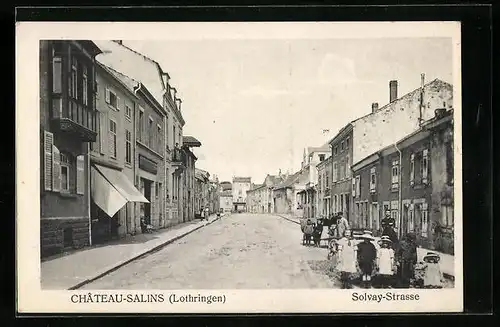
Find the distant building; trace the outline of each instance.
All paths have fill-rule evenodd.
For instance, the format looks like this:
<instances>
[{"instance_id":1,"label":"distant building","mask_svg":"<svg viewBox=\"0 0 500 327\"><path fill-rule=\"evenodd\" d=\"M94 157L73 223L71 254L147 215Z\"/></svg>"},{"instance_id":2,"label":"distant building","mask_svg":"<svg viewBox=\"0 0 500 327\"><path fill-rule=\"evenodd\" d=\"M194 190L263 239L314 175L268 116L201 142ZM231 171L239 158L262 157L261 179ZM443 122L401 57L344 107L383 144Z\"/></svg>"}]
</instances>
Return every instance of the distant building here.
<instances>
[{"instance_id":1,"label":"distant building","mask_svg":"<svg viewBox=\"0 0 500 327\"><path fill-rule=\"evenodd\" d=\"M199 215L201 211L209 207L209 191L210 183L209 185L210 174L206 171L201 169L195 168L195 204L194 209L196 214Z\"/></svg>"},{"instance_id":2,"label":"distant building","mask_svg":"<svg viewBox=\"0 0 500 327\"><path fill-rule=\"evenodd\" d=\"M330 192L332 172L332 159L329 153L326 159L317 164L318 176L317 194L318 202L318 209L317 214L325 217L329 217L331 213L331 194Z\"/></svg>"},{"instance_id":3,"label":"distant building","mask_svg":"<svg viewBox=\"0 0 500 327\"><path fill-rule=\"evenodd\" d=\"M232 185L233 203L233 209L237 212L242 211L246 211L246 203L247 191L251 189L251 177L233 177Z\"/></svg>"},{"instance_id":4,"label":"distant building","mask_svg":"<svg viewBox=\"0 0 500 327\"><path fill-rule=\"evenodd\" d=\"M274 213L289 214L302 218L304 214L303 205L301 201L300 193L305 190L305 185L309 177L308 171L303 169L302 169L284 179L284 181L273 187L273 203Z\"/></svg>"},{"instance_id":5,"label":"distant building","mask_svg":"<svg viewBox=\"0 0 500 327\"><path fill-rule=\"evenodd\" d=\"M232 212L233 208L233 197L231 189L227 190L227 189L219 193L219 207L224 213L228 213Z\"/></svg>"}]
</instances>

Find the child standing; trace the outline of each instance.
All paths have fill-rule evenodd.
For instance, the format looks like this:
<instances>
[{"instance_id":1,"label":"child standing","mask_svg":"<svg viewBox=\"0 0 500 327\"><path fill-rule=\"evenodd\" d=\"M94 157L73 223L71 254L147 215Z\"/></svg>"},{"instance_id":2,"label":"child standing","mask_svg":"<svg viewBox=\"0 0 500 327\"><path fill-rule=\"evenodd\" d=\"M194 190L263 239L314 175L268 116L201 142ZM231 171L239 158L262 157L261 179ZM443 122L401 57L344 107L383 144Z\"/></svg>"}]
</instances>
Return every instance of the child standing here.
<instances>
[{"instance_id":1,"label":"child standing","mask_svg":"<svg viewBox=\"0 0 500 327\"><path fill-rule=\"evenodd\" d=\"M339 259L337 268L340 273L340 277L343 289L351 289L351 280L352 274L357 273L356 264L356 247L353 243L351 234L349 230L346 230L343 237L337 243L339 252L338 257Z\"/></svg>"},{"instance_id":2,"label":"child standing","mask_svg":"<svg viewBox=\"0 0 500 327\"><path fill-rule=\"evenodd\" d=\"M377 276L379 287L384 288L388 288L392 287L394 274L396 269L395 262L395 257L394 250L390 247L392 246L392 242L389 237L384 235L379 241L380 247L377 252L377 262L378 272Z\"/></svg>"},{"instance_id":3,"label":"child standing","mask_svg":"<svg viewBox=\"0 0 500 327\"><path fill-rule=\"evenodd\" d=\"M443 288L443 276L440 267L439 263L440 259L439 255L433 252L428 252L424 258L423 257L424 262L424 266L423 285L424 288Z\"/></svg>"},{"instance_id":4,"label":"child standing","mask_svg":"<svg viewBox=\"0 0 500 327\"><path fill-rule=\"evenodd\" d=\"M357 245L357 255L358 263L362 276L362 283L365 288L368 288L371 282L375 260L377 255L377 251L375 245L371 242L375 239L369 234L366 233L361 236L362 242Z\"/></svg>"}]
</instances>

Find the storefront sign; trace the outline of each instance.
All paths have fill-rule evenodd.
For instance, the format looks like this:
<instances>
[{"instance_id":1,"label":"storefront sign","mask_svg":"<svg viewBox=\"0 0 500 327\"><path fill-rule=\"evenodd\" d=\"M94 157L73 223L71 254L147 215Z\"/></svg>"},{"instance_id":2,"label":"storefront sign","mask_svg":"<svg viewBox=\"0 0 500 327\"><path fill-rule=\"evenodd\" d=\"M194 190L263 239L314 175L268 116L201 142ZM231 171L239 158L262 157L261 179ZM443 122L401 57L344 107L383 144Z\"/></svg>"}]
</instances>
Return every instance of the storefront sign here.
<instances>
[{"instance_id":1,"label":"storefront sign","mask_svg":"<svg viewBox=\"0 0 500 327\"><path fill-rule=\"evenodd\" d=\"M145 171L153 174L157 174L157 163L141 155L139 155L139 168Z\"/></svg>"}]
</instances>

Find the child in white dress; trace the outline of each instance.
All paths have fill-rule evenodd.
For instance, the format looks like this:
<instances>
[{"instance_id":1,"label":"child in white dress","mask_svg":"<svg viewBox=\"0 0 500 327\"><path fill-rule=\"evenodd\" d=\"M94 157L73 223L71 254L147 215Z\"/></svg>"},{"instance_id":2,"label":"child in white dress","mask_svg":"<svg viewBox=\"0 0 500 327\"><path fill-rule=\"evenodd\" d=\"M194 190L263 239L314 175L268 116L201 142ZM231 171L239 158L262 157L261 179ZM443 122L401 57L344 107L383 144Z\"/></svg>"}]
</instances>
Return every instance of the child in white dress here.
<instances>
[{"instance_id":1,"label":"child in white dress","mask_svg":"<svg viewBox=\"0 0 500 327\"><path fill-rule=\"evenodd\" d=\"M356 264L356 246L352 240L352 236L350 231L346 230L343 237L337 241L338 247L338 258L337 269L340 273L340 277L342 284L342 289L347 289L351 288L351 278L353 273L354 275L357 271Z\"/></svg>"},{"instance_id":2,"label":"child in white dress","mask_svg":"<svg viewBox=\"0 0 500 327\"><path fill-rule=\"evenodd\" d=\"M441 271L440 265L439 263L440 259L439 255L433 252L428 252L423 259L424 260L423 285L424 288L443 288L443 275Z\"/></svg>"},{"instance_id":3,"label":"child in white dress","mask_svg":"<svg viewBox=\"0 0 500 327\"><path fill-rule=\"evenodd\" d=\"M394 251L391 246L392 242L389 237L384 235L381 238L379 242L380 247L377 251L377 257L376 261L377 265L377 278L379 287L384 288L391 288L393 284L394 276L396 270L395 259L395 255Z\"/></svg>"}]
</instances>

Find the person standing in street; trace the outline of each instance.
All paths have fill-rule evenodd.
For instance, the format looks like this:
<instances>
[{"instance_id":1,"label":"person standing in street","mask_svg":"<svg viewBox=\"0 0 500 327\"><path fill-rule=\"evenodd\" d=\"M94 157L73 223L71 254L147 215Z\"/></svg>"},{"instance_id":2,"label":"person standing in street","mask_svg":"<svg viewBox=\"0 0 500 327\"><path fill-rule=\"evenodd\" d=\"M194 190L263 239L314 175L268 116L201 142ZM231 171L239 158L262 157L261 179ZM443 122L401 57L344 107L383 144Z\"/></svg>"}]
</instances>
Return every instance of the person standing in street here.
<instances>
[{"instance_id":1,"label":"person standing in street","mask_svg":"<svg viewBox=\"0 0 500 327\"><path fill-rule=\"evenodd\" d=\"M336 236L339 238L344 237L346 231L349 230L349 224L347 220L343 215L343 213L340 213L338 214L339 218L337 219L336 228Z\"/></svg>"},{"instance_id":2,"label":"person standing in street","mask_svg":"<svg viewBox=\"0 0 500 327\"><path fill-rule=\"evenodd\" d=\"M208 222L209 214L209 210L208 205L205 209L205 218Z\"/></svg>"},{"instance_id":3,"label":"person standing in street","mask_svg":"<svg viewBox=\"0 0 500 327\"><path fill-rule=\"evenodd\" d=\"M337 242L338 252L337 259L338 257L337 269L340 273L340 278L342 286L341 285L342 289L348 289L352 288L351 281L352 275L357 272L356 265L356 245L352 241L352 237L350 231L346 230L343 237Z\"/></svg>"},{"instance_id":4,"label":"person standing in street","mask_svg":"<svg viewBox=\"0 0 500 327\"><path fill-rule=\"evenodd\" d=\"M396 271L395 259L395 255L394 251L391 247L392 242L388 236L382 236L379 242L380 248L377 252L377 283L379 287L384 288L390 288L393 284L393 278Z\"/></svg>"},{"instance_id":5,"label":"person standing in street","mask_svg":"<svg viewBox=\"0 0 500 327\"><path fill-rule=\"evenodd\" d=\"M358 264L360 268L361 272L361 277L362 283L364 288L368 288L371 282L371 277L373 273L375 260L377 255L377 251L374 244L371 242L375 239L369 234L366 233L361 236L362 242L357 245L357 256Z\"/></svg>"},{"instance_id":6,"label":"person standing in street","mask_svg":"<svg viewBox=\"0 0 500 327\"><path fill-rule=\"evenodd\" d=\"M417 253L416 236L412 233L408 233L403 241L402 240L398 249L396 257L398 261L398 271L397 276L398 282L398 286L402 288L409 288L410 286L411 280L414 276L414 269L417 262Z\"/></svg>"}]
</instances>

